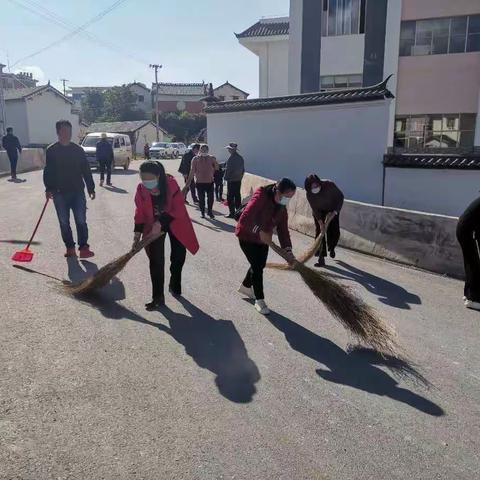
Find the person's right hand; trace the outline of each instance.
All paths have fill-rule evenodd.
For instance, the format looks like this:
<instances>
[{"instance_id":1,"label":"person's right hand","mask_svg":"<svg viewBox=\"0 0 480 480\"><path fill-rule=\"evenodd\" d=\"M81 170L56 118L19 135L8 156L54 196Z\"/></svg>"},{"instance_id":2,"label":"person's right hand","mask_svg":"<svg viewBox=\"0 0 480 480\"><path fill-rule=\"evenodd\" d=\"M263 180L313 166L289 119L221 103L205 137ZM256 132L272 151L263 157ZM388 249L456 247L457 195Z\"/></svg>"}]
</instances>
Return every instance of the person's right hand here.
<instances>
[{"instance_id":1,"label":"person's right hand","mask_svg":"<svg viewBox=\"0 0 480 480\"><path fill-rule=\"evenodd\" d=\"M263 231L260 231L259 233L260 239L264 244L269 245L272 241L272 236L271 232L270 234Z\"/></svg>"},{"instance_id":2,"label":"person's right hand","mask_svg":"<svg viewBox=\"0 0 480 480\"><path fill-rule=\"evenodd\" d=\"M49 199L50 200L54 198L54 196L53 192L48 191L46 192L45 193L46 199Z\"/></svg>"},{"instance_id":3,"label":"person's right hand","mask_svg":"<svg viewBox=\"0 0 480 480\"><path fill-rule=\"evenodd\" d=\"M325 231L325 222L322 220L321 219L317 219L320 229L320 230L323 234Z\"/></svg>"},{"instance_id":4,"label":"person's right hand","mask_svg":"<svg viewBox=\"0 0 480 480\"><path fill-rule=\"evenodd\" d=\"M162 232L162 228L160 222L156 221L153 225L150 234L150 236L159 237Z\"/></svg>"},{"instance_id":5,"label":"person's right hand","mask_svg":"<svg viewBox=\"0 0 480 480\"><path fill-rule=\"evenodd\" d=\"M135 232L131 250L135 250L138 245L140 241L141 235L141 233Z\"/></svg>"}]
</instances>

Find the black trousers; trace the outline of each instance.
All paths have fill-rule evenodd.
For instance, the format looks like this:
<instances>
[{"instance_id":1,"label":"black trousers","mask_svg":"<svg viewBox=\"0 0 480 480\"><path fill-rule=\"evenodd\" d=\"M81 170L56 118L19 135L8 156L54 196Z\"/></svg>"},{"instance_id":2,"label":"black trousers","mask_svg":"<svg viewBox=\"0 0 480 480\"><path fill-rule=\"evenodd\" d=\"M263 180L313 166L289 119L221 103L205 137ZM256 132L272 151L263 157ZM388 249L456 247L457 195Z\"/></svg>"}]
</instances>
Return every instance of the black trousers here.
<instances>
[{"instance_id":1,"label":"black trousers","mask_svg":"<svg viewBox=\"0 0 480 480\"><path fill-rule=\"evenodd\" d=\"M207 196L207 202L208 214L212 213L214 200L214 182L210 183L197 183L196 185L198 194L199 206L202 215L206 214L205 213L206 198Z\"/></svg>"},{"instance_id":2,"label":"black trousers","mask_svg":"<svg viewBox=\"0 0 480 480\"><path fill-rule=\"evenodd\" d=\"M340 238L340 229L339 214L337 214L330 223L326 233L326 241L324 236L321 247L316 255L326 257L327 255L327 246L329 252L336 248ZM320 226L316 218L314 216L315 226L315 235L317 238L321 231ZM321 217L322 221L325 221L326 217L329 212L322 212Z\"/></svg>"},{"instance_id":3,"label":"black trousers","mask_svg":"<svg viewBox=\"0 0 480 480\"><path fill-rule=\"evenodd\" d=\"M153 242L148 248L148 254L150 262L150 273L152 285L152 296L153 300L161 298L164 294L165 266L165 239L166 235L164 235ZM181 294L181 278L183 266L186 258L186 249L176 238L172 233L168 232L171 247L170 264L170 271L171 275L169 284L172 291L177 294Z\"/></svg>"},{"instance_id":4,"label":"black trousers","mask_svg":"<svg viewBox=\"0 0 480 480\"><path fill-rule=\"evenodd\" d=\"M103 181L105 177L105 170L106 172L106 180L107 184L111 183L112 162L111 160L99 160L100 174L100 180Z\"/></svg>"},{"instance_id":5,"label":"black trousers","mask_svg":"<svg viewBox=\"0 0 480 480\"><path fill-rule=\"evenodd\" d=\"M466 222L459 221L457 228L457 238L463 253L465 273L466 280L465 281L464 294L467 299L476 302L480 302L480 261L478 240L480 232L475 230L474 226L470 225Z\"/></svg>"},{"instance_id":6,"label":"black trousers","mask_svg":"<svg viewBox=\"0 0 480 480\"><path fill-rule=\"evenodd\" d=\"M241 206L241 181L228 181L227 184L228 191L227 195L227 199L230 213L232 216Z\"/></svg>"},{"instance_id":7,"label":"black trousers","mask_svg":"<svg viewBox=\"0 0 480 480\"><path fill-rule=\"evenodd\" d=\"M196 189L196 184L194 179L193 178L190 184L190 192L192 197L192 201L195 203L198 201ZM186 184L187 178L188 180L189 175L183 175Z\"/></svg>"},{"instance_id":8,"label":"black trousers","mask_svg":"<svg viewBox=\"0 0 480 480\"><path fill-rule=\"evenodd\" d=\"M221 201L223 197L223 182L219 183L215 183L215 197L217 201Z\"/></svg>"},{"instance_id":9,"label":"black trousers","mask_svg":"<svg viewBox=\"0 0 480 480\"><path fill-rule=\"evenodd\" d=\"M248 288L253 287L254 293L257 300L264 299L263 280L263 271L266 265L269 249L268 245L247 242L240 240L240 247L250 263L250 267L243 282L243 285Z\"/></svg>"},{"instance_id":10,"label":"black trousers","mask_svg":"<svg viewBox=\"0 0 480 480\"><path fill-rule=\"evenodd\" d=\"M18 159L18 155L17 151L13 152L11 152L7 151L7 155L9 159L11 171L11 177L15 179L16 178L17 168Z\"/></svg>"}]
</instances>

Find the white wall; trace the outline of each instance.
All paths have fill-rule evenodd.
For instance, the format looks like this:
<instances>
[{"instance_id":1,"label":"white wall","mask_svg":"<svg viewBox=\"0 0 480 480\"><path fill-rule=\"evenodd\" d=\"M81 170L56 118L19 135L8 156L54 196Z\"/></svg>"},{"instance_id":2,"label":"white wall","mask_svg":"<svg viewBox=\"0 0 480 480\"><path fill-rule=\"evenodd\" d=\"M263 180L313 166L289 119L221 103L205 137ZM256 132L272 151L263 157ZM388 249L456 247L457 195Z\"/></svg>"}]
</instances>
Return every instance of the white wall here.
<instances>
[{"instance_id":1,"label":"white wall","mask_svg":"<svg viewBox=\"0 0 480 480\"><path fill-rule=\"evenodd\" d=\"M233 99L233 95L234 96L238 97L238 99L246 99L247 97L245 94L239 91L230 84L226 84L216 88L214 91L215 96L223 96L225 101L235 100Z\"/></svg>"},{"instance_id":2,"label":"white wall","mask_svg":"<svg viewBox=\"0 0 480 480\"><path fill-rule=\"evenodd\" d=\"M147 112L152 112L152 105L151 96L150 92L146 90L138 85L133 84L129 86L130 91L136 95L144 95L144 101L142 102L136 101L136 106L141 110Z\"/></svg>"},{"instance_id":3,"label":"white wall","mask_svg":"<svg viewBox=\"0 0 480 480\"><path fill-rule=\"evenodd\" d=\"M387 168L385 183L385 206L393 207L451 216L459 216L473 200L480 196L480 171L443 170L425 169Z\"/></svg>"},{"instance_id":4,"label":"white wall","mask_svg":"<svg viewBox=\"0 0 480 480\"><path fill-rule=\"evenodd\" d=\"M49 144L57 141L55 124L59 119L69 120L72 125L72 142L79 142L79 136L80 132L79 123L79 116L72 113L72 105L57 95L50 91L46 91L36 95L30 99L26 100L29 132L29 143L38 144Z\"/></svg>"},{"instance_id":5,"label":"white wall","mask_svg":"<svg viewBox=\"0 0 480 480\"><path fill-rule=\"evenodd\" d=\"M21 144L25 145L29 143L29 137L27 117L26 108L26 103L22 100L12 100L5 102L6 122L7 127L11 126L14 130L14 134L19 138Z\"/></svg>"},{"instance_id":6,"label":"white wall","mask_svg":"<svg viewBox=\"0 0 480 480\"><path fill-rule=\"evenodd\" d=\"M224 145L230 141L238 142L240 150L245 159L247 171L270 178L290 177L301 186L308 174L315 172L324 178L331 178L342 188L349 199L380 204L382 194L382 161L386 148L389 101L380 101L355 104L292 108L279 110L269 110L208 114L207 118L209 145L214 153L220 152Z\"/></svg>"},{"instance_id":7,"label":"white wall","mask_svg":"<svg viewBox=\"0 0 480 480\"><path fill-rule=\"evenodd\" d=\"M267 44L268 66L268 97L288 95L288 57L289 53L288 46L288 40L283 40L281 41L270 42Z\"/></svg>"},{"instance_id":8,"label":"white wall","mask_svg":"<svg viewBox=\"0 0 480 480\"><path fill-rule=\"evenodd\" d=\"M153 124L149 123L139 131L138 135L138 139L136 145L136 154L143 155L145 143L147 142L151 146L153 142L156 142L156 129ZM159 130L159 140L160 142L164 141L164 134L162 130Z\"/></svg>"},{"instance_id":9,"label":"white wall","mask_svg":"<svg viewBox=\"0 0 480 480\"><path fill-rule=\"evenodd\" d=\"M299 94L301 91L301 62L302 40L302 32L303 0L290 0L289 31L289 47L288 60L288 94Z\"/></svg>"},{"instance_id":10,"label":"white wall","mask_svg":"<svg viewBox=\"0 0 480 480\"><path fill-rule=\"evenodd\" d=\"M322 37L321 51L320 72L321 76L330 75L359 74L363 73L364 54L365 44L365 34L353 35L332 36Z\"/></svg>"}]
</instances>

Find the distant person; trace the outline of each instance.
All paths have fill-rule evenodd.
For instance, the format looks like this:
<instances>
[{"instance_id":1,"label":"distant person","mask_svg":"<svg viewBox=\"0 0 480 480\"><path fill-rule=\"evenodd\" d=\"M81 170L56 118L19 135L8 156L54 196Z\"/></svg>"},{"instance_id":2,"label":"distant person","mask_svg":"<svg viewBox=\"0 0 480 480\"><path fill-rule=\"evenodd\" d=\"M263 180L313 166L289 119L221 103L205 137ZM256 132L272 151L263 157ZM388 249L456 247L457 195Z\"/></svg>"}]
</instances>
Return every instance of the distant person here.
<instances>
[{"instance_id":1,"label":"distant person","mask_svg":"<svg viewBox=\"0 0 480 480\"><path fill-rule=\"evenodd\" d=\"M105 175L106 170L106 182L108 186L111 186L111 178L112 166L114 162L114 153L112 145L108 139L106 133L101 133L101 139L96 145L96 159L99 164L100 170L100 186L102 187L104 183Z\"/></svg>"},{"instance_id":2,"label":"distant person","mask_svg":"<svg viewBox=\"0 0 480 480\"><path fill-rule=\"evenodd\" d=\"M225 147L230 155L226 163L225 179L227 182L227 198L229 209L229 214L226 218L234 218L235 211L239 209L241 205L241 183L245 172L244 161L243 157L238 152L238 145L235 143L230 143Z\"/></svg>"},{"instance_id":3,"label":"distant person","mask_svg":"<svg viewBox=\"0 0 480 480\"><path fill-rule=\"evenodd\" d=\"M274 228L276 228L280 245L287 253L289 263L295 262L295 258L292 252L292 246L288 226L288 218L287 205L296 192L296 186L292 180L284 178L277 183L258 188L254 193L242 212L236 227L236 234L239 240L240 246L249 263L250 267L242 284L239 289L239 293L255 300L255 308L260 314L267 315L270 311L264 299L263 280L263 271L265 267Z\"/></svg>"},{"instance_id":4,"label":"distant person","mask_svg":"<svg viewBox=\"0 0 480 480\"><path fill-rule=\"evenodd\" d=\"M2 146L6 151L9 159L11 172L11 180L17 180L17 172L18 154L22 152L22 148L18 138L13 133L13 127L8 127L6 131L6 135L2 137Z\"/></svg>"},{"instance_id":5,"label":"distant person","mask_svg":"<svg viewBox=\"0 0 480 480\"><path fill-rule=\"evenodd\" d=\"M75 245L70 224L70 211L72 211L76 225L80 257L85 258L93 257L94 253L90 250L88 242L88 229L86 219L86 200L84 190L86 184L90 199L95 200L95 186L87 159L84 150L78 145L71 142L72 134L72 124L66 120L61 120L56 123L56 130L58 138L58 142L49 146L46 152L46 164L43 175L44 183L47 197L53 199L59 221L62 238L66 247L65 257L76 257Z\"/></svg>"},{"instance_id":6,"label":"distant person","mask_svg":"<svg viewBox=\"0 0 480 480\"><path fill-rule=\"evenodd\" d=\"M468 206L464 213L460 216L456 230L457 238L462 250L464 261L465 274L464 303L467 308L480 311L480 260L479 251L480 229L480 197Z\"/></svg>"},{"instance_id":7,"label":"distant person","mask_svg":"<svg viewBox=\"0 0 480 480\"><path fill-rule=\"evenodd\" d=\"M155 310L165 304L164 289L165 271L165 239L168 234L170 245L170 273L169 290L172 295L179 297L182 293L182 271L186 258L187 250L194 255L198 251L199 247L195 233L177 182L171 175L166 175L163 165L157 161L145 161L140 167L140 176L141 182L138 186L135 197L135 220L133 249L136 247L142 236L154 235L162 232L166 233L151 243L146 249L149 258L152 289L152 301L145 305L147 310Z\"/></svg>"},{"instance_id":8,"label":"distant person","mask_svg":"<svg viewBox=\"0 0 480 480\"><path fill-rule=\"evenodd\" d=\"M317 253L318 261L314 266L321 267L325 265L325 258L327 254L327 247L330 254L331 258L335 258L336 254L335 249L340 238L340 229L339 216L344 200L344 195L334 182L326 180L322 180L316 175L312 174L307 177L305 181L305 187L307 199L312 209L315 224L316 238L325 228L325 224L330 221L326 234L326 242L324 237L321 248Z\"/></svg>"},{"instance_id":9,"label":"distant person","mask_svg":"<svg viewBox=\"0 0 480 480\"><path fill-rule=\"evenodd\" d=\"M196 143L183 155L178 171L180 173L183 175L186 184L190 174L192 161L195 156L199 154L200 144ZM192 178L190 185L190 192L192 197L192 201L196 204L198 203L198 197L197 197L195 180Z\"/></svg>"},{"instance_id":10,"label":"distant person","mask_svg":"<svg viewBox=\"0 0 480 480\"><path fill-rule=\"evenodd\" d=\"M144 146L144 156L146 160L150 160L150 146L147 141Z\"/></svg>"},{"instance_id":11,"label":"distant person","mask_svg":"<svg viewBox=\"0 0 480 480\"><path fill-rule=\"evenodd\" d=\"M191 171L187 180L187 184L184 190L186 190L191 181L195 179L197 191L199 196L199 206L201 213L201 217L205 218L206 197L207 199L207 211L208 215L211 219L215 218L213 213L214 193L214 175L219 166L215 157L210 155L209 154L209 146L203 143L200 148L199 154L193 158L191 165Z\"/></svg>"},{"instance_id":12,"label":"distant person","mask_svg":"<svg viewBox=\"0 0 480 480\"><path fill-rule=\"evenodd\" d=\"M219 168L215 171L214 176L214 180L215 198L218 202L222 202L224 201L223 196L223 188L224 178L225 164L223 163L224 164L219 164Z\"/></svg>"}]
</instances>

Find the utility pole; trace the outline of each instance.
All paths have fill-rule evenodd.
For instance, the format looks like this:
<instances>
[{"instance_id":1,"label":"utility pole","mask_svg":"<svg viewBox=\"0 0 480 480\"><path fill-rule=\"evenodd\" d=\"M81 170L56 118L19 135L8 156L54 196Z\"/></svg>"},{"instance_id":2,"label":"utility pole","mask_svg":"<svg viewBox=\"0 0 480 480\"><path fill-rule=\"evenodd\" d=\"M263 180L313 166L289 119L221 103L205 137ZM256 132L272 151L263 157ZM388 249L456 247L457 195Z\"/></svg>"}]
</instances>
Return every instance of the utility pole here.
<instances>
[{"instance_id":1,"label":"utility pole","mask_svg":"<svg viewBox=\"0 0 480 480\"><path fill-rule=\"evenodd\" d=\"M156 135L157 143L159 140L159 116L158 95L159 91L158 80L158 70L163 67L161 66L163 65L154 64L150 64L150 68L153 68L155 71L155 84L156 88L155 99L156 123Z\"/></svg>"},{"instance_id":2,"label":"utility pole","mask_svg":"<svg viewBox=\"0 0 480 480\"><path fill-rule=\"evenodd\" d=\"M70 81L66 79L59 79L62 81L63 85L63 93L65 97L66 95L66 83Z\"/></svg>"},{"instance_id":3,"label":"utility pole","mask_svg":"<svg viewBox=\"0 0 480 480\"><path fill-rule=\"evenodd\" d=\"M5 66L4 64L0 63L0 134L1 136L5 135L6 131L6 113L4 93L3 84L3 69Z\"/></svg>"}]
</instances>

